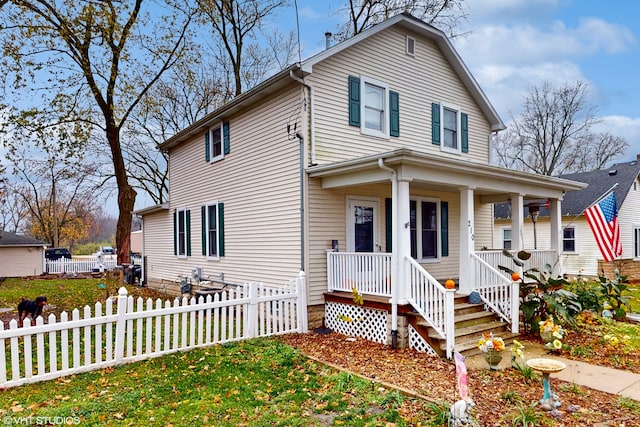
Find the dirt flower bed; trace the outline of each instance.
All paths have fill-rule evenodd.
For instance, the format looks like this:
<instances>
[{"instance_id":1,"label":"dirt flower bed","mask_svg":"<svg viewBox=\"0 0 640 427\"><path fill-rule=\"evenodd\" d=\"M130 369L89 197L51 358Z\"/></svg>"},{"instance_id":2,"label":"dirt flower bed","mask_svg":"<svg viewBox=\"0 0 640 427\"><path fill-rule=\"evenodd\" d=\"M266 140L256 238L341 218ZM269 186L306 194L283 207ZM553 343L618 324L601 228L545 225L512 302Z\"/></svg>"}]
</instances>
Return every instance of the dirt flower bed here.
<instances>
[{"instance_id":1,"label":"dirt flower bed","mask_svg":"<svg viewBox=\"0 0 640 427\"><path fill-rule=\"evenodd\" d=\"M559 397L562 405L556 419L541 409L537 404L543 393L540 379L526 380L520 372L513 368L494 371L470 368L468 374L469 394L476 404L472 414L480 426L526 425L513 422L532 406L533 417L537 420L531 425L566 426L638 426L640 418L640 402L635 401L561 381L552 378L553 390ZM353 339L337 333L321 334L312 332L305 334L283 335L282 340L310 357L336 366L373 380L381 381L412 392L427 401L450 404L458 399L455 376L455 366L451 361L406 349L393 350L386 346L362 339ZM405 413L404 417L414 425L431 425L428 420L421 419L417 414Z\"/></svg>"}]
</instances>

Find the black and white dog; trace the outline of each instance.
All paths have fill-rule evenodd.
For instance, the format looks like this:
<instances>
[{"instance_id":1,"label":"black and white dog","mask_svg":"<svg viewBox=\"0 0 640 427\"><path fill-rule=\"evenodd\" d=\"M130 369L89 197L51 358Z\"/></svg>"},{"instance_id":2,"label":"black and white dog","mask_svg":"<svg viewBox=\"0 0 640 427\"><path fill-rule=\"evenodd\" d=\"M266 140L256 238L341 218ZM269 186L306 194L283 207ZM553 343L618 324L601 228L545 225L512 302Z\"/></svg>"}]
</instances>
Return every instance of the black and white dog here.
<instances>
[{"instance_id":1,"label":"black and white dog","mask_svg":"<svg viewBox=\"0 0 640 427\"><path fill-rule=\"evenodd\" d=\"M34 300L36 301L23 299L18 305L19 321L19 326L22 326L24 319L29 315L33 321L42 313L43 309L47 302L46 296L39 296Z\"/></svg>"}]
</instances>

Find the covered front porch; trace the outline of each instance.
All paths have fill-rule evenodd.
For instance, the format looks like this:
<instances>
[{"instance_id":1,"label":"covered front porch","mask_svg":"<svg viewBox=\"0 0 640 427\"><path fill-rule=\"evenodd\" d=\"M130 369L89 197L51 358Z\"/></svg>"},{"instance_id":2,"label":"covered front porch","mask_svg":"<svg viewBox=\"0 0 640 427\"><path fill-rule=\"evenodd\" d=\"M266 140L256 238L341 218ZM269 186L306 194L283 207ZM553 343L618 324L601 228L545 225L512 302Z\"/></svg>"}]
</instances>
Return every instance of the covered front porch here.
<instances>
[{"instance_id":1,"label":"covered front porch","mask_svg":"<svg viewBox=\"0 0 640 427\"><path fill-rule=\"evenodd\" d=\"M499 264L518 270L500 250L483 250L494 247L492 208L494 202L510 202L512 209L512 227L511 246L513 251L524 249L522 235L526 206L534 201L546 201L551 212L551 251L531 251L534 255L525 268L537 267L543 269L546 263L555 266L556 272L561 272L557 254L561 243L560 203L565 190L580 188L580 184L554 178L538 176L405 150L400 150L373 157L309 169L310 178L320 178L323 191L341 189L346 196L346 218L345 235L339 240L345 243L326 252L327 292L349 292L386 298L390 306L387 327L391 345L396 346L399 326L398 309L409 305L446 344L446 356L451 357L456 348L455 313L454 308L456 295L478 295L484 308L509 325L511 333L518 333L519 299L518 284L498 269ZM384 201L384 215L378 213L374 196L358 197L367 186L385 184L387 191L378 198ZM456 279L457 289L445 289L444 280Z\"/></svg>"}]
</instances>

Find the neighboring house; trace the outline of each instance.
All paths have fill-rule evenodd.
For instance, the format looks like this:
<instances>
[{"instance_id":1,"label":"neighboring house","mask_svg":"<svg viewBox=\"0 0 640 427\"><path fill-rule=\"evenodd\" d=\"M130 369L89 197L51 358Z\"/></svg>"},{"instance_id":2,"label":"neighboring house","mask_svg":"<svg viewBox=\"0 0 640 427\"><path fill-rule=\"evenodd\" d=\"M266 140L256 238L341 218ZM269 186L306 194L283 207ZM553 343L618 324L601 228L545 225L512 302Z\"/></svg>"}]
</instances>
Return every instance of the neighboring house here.
<instances>
[{"instance_id":1,"label":"neighboring house","mask_svg":"<svg viewBox=\"0 0 640 427\"><path fill-rule=\"evenodd\" d=\"M47 244L43 242L27 237L4 231L0 231L0 277L12 277L33 276L42 274L44 266L44 250Z\"/></svg>"},{"instance_id":2,"label":"neighboring house","mask_svg":"<svg viewBox=\"0 0 640 427\"><path fill-rule=\"evenodd\" d=\"M637 280L640 279L640 211L640 154L638 160L616 164L606 169L589 172L563 175L560 177L589 184L586 188L576 191L568 191L562 202L562 250L559 257L563 273L572 276L596 276L604 270L608 276L615 268ZM610 263L605 262L598 248L592 232L583 214L584 210L591 206L614 186L618 211L618 220L623 251L622 256ZM549 214L544 201L532 202L541 207L536 226L536 241L534 246L533 224L530 217L526 218L522 231L525 248L544 250L550 248L549 235ZM493 248L508 248L513 234L510 221L511 215L508 203L495 206L495 223ZM523 215L528 216L528 210Z\"/></svg>"},{"instance_id":3,"label":"neighboring house","mask_svg":"<svg viewBox=\"0 0 640 427\"><path fill-rule=\"evenodd\" d=\"M509 199L520 212L527 200L550 199L556 212L565 191L583 188L583 184L490 166L491 136L505 126L446 36L440 31L408 15L399 15L278 73L164 142L160 148L169 153L170 202L136 212L143 218L144 277L149 286L179 291L180 279L200 270L202 278L224 277L225 282L259 281L281 285L303 270L306 274L310 327L319 326L324 316L327 326L341 330L335 319L375 319L363 325L377 341L407 344L406 314L413 306L442 337L448 335L447 354L452 349L451 318L434 319L450 301L446 316L453 315L453 294L447 294L440 282L455 277L462 294L488 286L486 264L474 254L493 242L492 203ZM349 302L352 288L366 296L377 296L379 312L346 316L337 313ZM491 306L512 307L507 301L492 301ZM349 296L344 302L326 301L342 294Z\"/></svg>"}]
</instances>

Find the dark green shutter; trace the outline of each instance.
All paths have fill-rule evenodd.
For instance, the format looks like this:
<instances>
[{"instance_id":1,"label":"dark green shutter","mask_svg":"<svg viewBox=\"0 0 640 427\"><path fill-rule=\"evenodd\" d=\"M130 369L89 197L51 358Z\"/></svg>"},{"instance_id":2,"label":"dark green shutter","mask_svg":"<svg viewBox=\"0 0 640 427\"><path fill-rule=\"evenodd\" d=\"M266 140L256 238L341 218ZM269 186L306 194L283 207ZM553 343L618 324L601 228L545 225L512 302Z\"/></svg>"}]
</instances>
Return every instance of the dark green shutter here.
<instances>
[{"instance_id":1,"label":"dark green shutter","mask_svg":"<svg viewBox=\"0 0 640 427\"><path fill-rule=\"evenodd\" d=\"M441 201L441 206L441 255L444 257L448 256L448 248L449 250L448 243L449 242L448 235L448 202Z\"/></svg>"},{"instance_id":2,"label":"dark green shutter","mask_svg":"<svg viewBox=\"0 0 640 427\"><path fill-rule=\"evenodd\" d=\"M223 151L225 155L230 153L230 137L229 126L229 122L223 122Z\"/></svg>"},{"instance_id":3,"label":"dark green shutter","mask_svg":"<svg viewBox=\"0 0 640 427\"><path fill-rule=\"evenodd\" d=\"M187 210L185 214L186 216L186 233L185 231L186 237L186 254L187 256L191 256L191 232L190 225L191 227L190 218L190 210Z\"/></svg>"},{"instance_id":4,"label":"dark green shutter","mask_svg":"<svg viewBox=\"0 0 640 427\"><path fill-rule=\"evenodd\" d=\"M177 211L173 211L173 245L174 255L177 255L177 234L178 236L177 227Z\"/></svg>"},{"instance_id":5,"label":"dark green shutter","mask_svg":"<svg viewBox=\"0 0 640 427\"><path fill-rule=\"evenodd\" d=\"M465 113L461 113L461 148L462 152L467 153L468 153L468 115Z\"/></svg>"},{"instance_id":6,"label":"dark green shutter","mask_svg":"<svg viewBox=\"0 0 640 427\"><path fill-rule=\"evenodd\" d=\"M218 203L218 229L219 247L219 251L218 255L223 257L225 252L224 247L224 203Z\"/></svg>"},{"instance_id":7,"label":"dark green shutter","mask_svg":"<svg viewBox=\"0 0 640 427\"><path fill-rule=\"evenodd\" d=\"M440 105L432 102L432 143L436 145L440 145Z\"/></svg>"},{"instance_id":8,"label":"dark green shutter","mask_svg":"<svg viewBox=\"0 0 640 427\"><path fill-rule=\"evenodd\" d=\"M354 126L360 126L360 79L357 77L349 76L349 125Z\"/></svg>"},{"instance_id":9,"label":"dark green shutter","mask_svg":"<svg viewBox=\"0 0 640 427\"><path fill-rule=\"evenodd\" d=\"M393 221L392 208L392 198L385 198L385 235L386 233L385 240L386 240L385 249L387 253L391 253L393 249L392 248Z\"/></svg>"},{"instance_id":10,"label":"dark green shutter","mask_svg":"<svg viewBox=\"0 0 640 427\"><path fill-rule=\"evenodd\" d=\"M399 93L392 91L389 92L390 102L390 136L398 137L400 136L399 123Z\"/></svg>"},{"instance_id":11,"label":"dark green shutter","mask_svg":"<svg viewBox=\"0 0 640 427\"><path fill-rule=\"evenodd\" d=\"M201 206L201 220L202 226L201 224L202 242L201 244L202 248L202 255L207 255L207 249L206 238L207 232L206 211L206 206Z\"/></svg>"},{"instance_id":12,"label":"dark green shutter","mask_svg":"<svg viewBox=\"0 0 640 427\"><path fill-rule=\"evenodd\" d=\"M206 162L210 162L211 149L210 148L210 134L208 129L205 134L205 158Z\"/></svg>"}]
</instances>

